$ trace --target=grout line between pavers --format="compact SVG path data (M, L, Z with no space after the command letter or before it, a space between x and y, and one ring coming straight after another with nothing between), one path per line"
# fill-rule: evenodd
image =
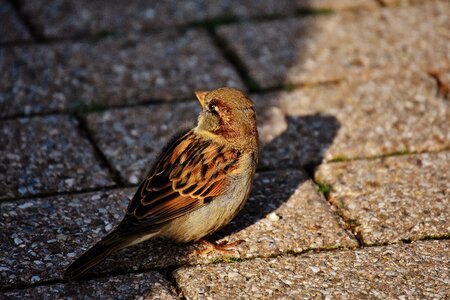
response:
M442 235L437 234L431 235L426 235L421 238L417 240L409 238L401 239L400 242L405 244L409 244L413 242L420 241L424 241L443 240L450 240L450 233L445 233L447 234L440 234Z
M145 35L158 34L162 30L176 30L180 31L201 28L205 28L213 26L220 26L240 23L245 22L264 22L278 20L295 17L299 18L314 15L319 15L328 14L333 10L328 8L299 8L290 13L282 14L283 13L254 16L244 18L237 16L220 16L201 20L166 26L153 28L147 30L124 32L120 33L113 30L106 30L94 33L78 34L72 36L50 37L42 36L36 29L30 21L27 15L22 12L20 4L18 0L9 0L14 8L16 13L24 24L34 39L34 41L24 42L17 42L17 44L29 45L32 44L48 44L60 42L76 42L89 40L94 41L103 39L109 37L122 37L135 34L146 36ZM14 46L14 42L8 43L2 45Z
M450 150L450 146L448 147L444 147L441 149L434 150L412 151L408 150L402 151L396 151L389 153L371 156L365 156L357 157L353 158L343 157L334 158L330 160L322 162L322 164L346 163L350 163L356 161L369 161L382 159L392 157L406 156L410 156L426 154L433 154L438 153L445 152Z
M325 185L317 181L315 177L315 172L317 167L320 163L316 165L305 166L305 171L309 177L313 184L316 190L323 198L327 204L335 208L331 210L333 214L337 217L339 226L350 238L357 242L359 248L365 245L362 237L354 230L354 226L351 226L352 224L344 215L338 206L334 205L330 198L331 185Z
M114 182L120 186L124 186L125 182L122 179L118 170L114 168L114 167L103 152L101 150L97 144L94 137L93 137L83 116L76 114L74 116L78 121L78 128L81 135L89 141L93 148L96 156L99 161L103 166L107 168L111 178Z
M208 27L207 30L212 41L217 50L221 53L223 57L235 70L243 83L246 87L248 92L252 92L257 91L261 89L259 85L256 80L251 77L247 68L244 63L227 42L225 39L221 38L219 34L218 35L216 31L216 27Z
M75 108L71 108L59 110L52 110L45 112L39 112L27 114L21 113L13 114L2 117L0 117L0 122L10 120L21 118L29 118L42 116L61 115L82 115L116 109L121 109L132 108L142 106L150 106L166 104L170 104L193 103L197 101L194 98L194 92L192 97L187 97L179 98L171 100L157 99L153 99L145 100L134 103L124 103L116 105L100 105L82 106Z
M38 112L26 114L24 113L16 113L0 117L0 122L22 118L29 118L43 116L60 115L64 114L69 115L79 114L81 115L106 111L108 110L132 108L143 106L149 106L167 104L172 104L174 105L182 103L191 103L196 102L193 95L192 97L182 97L171 100L161 99L149 99L132 103L125 103L113 105L101 105L101 104L89 106L82 106L75 108L70 108L58 110L52 110L44 112ZM256 94L266 94L276 92L282 92L288 90L292 91L291 87L288 87L284 85L275 86L264 88L260 88L257 90L252 90L251 93ZM326 85L336 83L333 81L328 82L318 82L310 85L296 84L294 89L299 89L305 87Z
M282 20L285 18L295 17L295 14L277 15L258 17L253 17L245 19L241 19L237 17L221 17L190 22L178 25L170 25L158 28L153 28L141 31L119 32L112 30L108 30L92 33L88 32L69 36L49 37L42 36L37 32L29 21L26 15L22 14L19 3L15 0L10 0L16 12L32 36L34 40L26 41L0 43L0 46L13 47L19 45L35 45L33 44L48 45L56 44L61 42L70 43L85 42L96 43L108 38L123 38L132 35L146 36L158 34L162 31L172 31L181 33L187 30L204 29L210 26L222 26L250 21L256 22L260 22L276 20Z
M35 117L45 117L63 115L69 116L72 114L68 111L60 110L62 111L50 111L42 113L19 114L16 114L3 117L0 117L0 123L12 120L23 119L29 119Z
M68 283L61 279L51 279L49 280L44 280L37 283L33 283L29 284L25 283L22 283L5 288L0 288L1 293L2 292L6 292L18 290L24 290L31 289L43 286L49 286L57 284L63 284Z
M109 186L105 186L89 188L85 188L80 190L65 191L57 192L45 192L28 195L20 197L12 197L8 198L0 199L0 203L5 202L9 202L35 199L39 198L43 199L52 197L63 196L77 195L81 194L97 192L108 191L120 189L133 188L138 188L140 184L131 184L127 182L122 183L124 184L116 184ZM290 168L283 169L269 169L257 170L257 173L274 172L278 171L291 170L300 170L302 169Z
M107 273L94 274L94 276L87 277L80 280L81 282L85 281L102 279L102 278L122 276L129 274L140 274L150 272L157 272L159 273L176 288L177 294L183 291L174 278L172 279L174 271L180 268L191 267L196 267L200 265L209 265L221 263L238 263L248 261L252 261L256 259L274 259L287 256L291 256L298 257L312 253L320 253L344 251L359 250L370 248L385 247L391 245L408 245L414 242L426 242L438 240L450 240L450 235L445 235L437 238L424 237L423 239L411 240L400 240L395 242L379 244L365 245L361 247L352 247L344 246L317 248L306 248L300 251L287 250L279 253L265 256L261 255L240 258L236 261L229 262L225 259L217 262L197 263L188 263L184 265L171 265L164 267L159 267L134 269L115 271ZM48 286L56 284L66 284L70 282L62 279L51 279L49 280L44 280L35 284L29 284L23 283L4 288L0 288L0 291L25 290L43 286ZM177 295L182 299L185 299L183 293Z
M125 181L120 184L116 183L110 186L104 186L89 188L85 188L78 190L73 190L57 192L43 192L25 196L21 197L12 197L0 199L0 203L10 201L16 201L39 198L43 198L76 194L81 194L85 193L98 192L109 190L129 188L137 188L139 184L131 184ZM434 151L415 152L408 154L390 154L372 157L364 157L345 160L333 161L325 161L320 164L330 164L342 162L345 163L350 163L354 161L371 160L382 159L382 158L399 156L427 154L427 153L431 154L445 152L450 150L450 147ZM304 166L292 166L285 168L273 168L261 167L257 168L256 173L275 172L277 171L294 170L305 172L317 187L321 184L315 181L313 173L307 170L308 166L306 165ZM0 120L1 122L6 120Z
M32 195L28 195L21 197L15 197L0 199L0 203L7 202L21 201L22 200L43 199L52 197L65 196L76 195L88 193L108 191L110 190L130 188L131 187L135 187L134 185L122 186L116 185L98 187L81 189L81 190L66 191L56 192L47 192L37 193Z
M240 258L239 261L228 262L225 260L217 262L197 263L188 263L184 265L172 265L165 267L144 268L118 271L106 273L94 274L94 276L83 278L80 282L100 279L110 277L115 277L130 274L140 274L150 272L158 272L176 288L178 294L182 289L175 280L175 284L170 278L173 277L173 272L181 268L186 268L222 263L237 263L256 260L257 259L275 259L288 256L299 257L312 253L315 254L331 252L363 250L369 248L379 248L394 245L408 245L417 242L427 242L443 240L450 240L450 235L437 238L427 238L415 240L400 241L388 243L368 245L364 245L363 247L349 247L343 246L323 248L307 248L297 252L292 250L288 250L275 254L265 256L259 255L251 257ZM70 282L62 279L52 279L50 280L45 280L35 284L27 284L23 283L5 288L0 288L0 291L24 290L44 286L48 286L56 284L66 284ZM183 295L178 295L181 299L185 299Z
M219 42L220 37L216 34L214 29L209 29L210 37L214 45L222 54L225 59L238 74L240 78L251 94L264 95L272 93L277 93L286 92L288 93L306 88L310 88L334 85L346 80L345 78L314 82L292 83L287 83L266 87L262 87L258 86L255 80L251 78L248 72L238 56L230 50L230 52L222 47L228 47L225 41ZM182 103L190 103L195 102L194 97L187 96L169 100L165 99L148 99L132 103L126 103L111 105L105 105L99 104L88 106L81 105L75 108L69 108L58 110L52 110L44 112L38 112L26 114L24 113L17 113L0 117L0 122L10 120L21 118L29 118L41 116L48 116L62 114L74 115L75 114L81 115L106 111L116 109L122 109L166 104L170 104L174 105ZM400 151L394 153L375 156L348 158L347 157L332 159L325 162L328 163L342 161L346 161L370 159L375 159L384 156L390 156L403 154L403 152L412 153L412 151ZM432 151L437 152L442 150ZM435 79L432 75L428 74ZM232 53L230 58L230 53Z
M34 43L39 42L43 40L43 38L39 33L34 27L27 16L22 11L20 7L20 4L18 0L9 0L10 3L13 7L17 16L30 34L32 39L31 39L30 43ZM29 44L26 42L22 42L19 44Z
M169 267L165 268L161 271L160 272L164 277L174 288L177 294L177 296L180 300L184 300L187 298L186 297L183 290L177 281L173 274L176 269L180 268L180 266L171 266L173 267Z
M228 262L224 259L216 262L194 263L187 263L183 265L171 265L164 267L158 267L148 268L144 267L136 269L122 270L101 273L90 275L78 280L78 282L82 282L110 277L115 277L130 274L139 274L149 272L159 272L167 281L176 269L184 267L193 267L201 265L208 265L222 263L235 263L247 261L251 261L257 259L267 259L276 258L288 255L298 256L310 252L318 251L347 250L352 249L349 247L342 247L315 249L307 248L301 251L297 252L290 250L276 254L268 255L269 256L258 255L239 259L238 261ZM0 288L1 291L19 290L23 290L42 286L46 286L60 283L65 284L71 282L60 278L56 279L44 280L37 283L25 284L27 283L22 283L5 288ZM172 279L168 281L172 283Z
M15 285L5 288L0 288L0 292L1 291L24 290L44 286L49 286L57 284L67 284L71 282L84 282L101 279L109 277L113 277L122 276L129 274L139 274L152 271L162 273L160 272L161 268L155 268L146 270L145 269L137 270L132 269L125 271L121 271L106 273L101 273L96 276L88 276L80 279L76 281L71 281L65 280L61 278L57 278L48 280L44 280L37 283L30 283L32 284L23 283Z
M165 274L166 270L174 270L184 266L183 265L173 265L167 267L161 268L163 267L148 268L134 269L114 271L105 273L94 274L90 276L87 276L75 281L70 281L59 278L51 279L47 280L43 280L37 283L30 283L32 284L25 283L21 283L4 288L0 287L0 291L24 290L44 286L50 286L56 284L67 284L71 282L84 282L106 278L110 277L114 277L123 276L131 274L140 274L150 272L158 272L167 280ZM192 264L187 264L186 266L195 266Z
M331 212L338 218L338 223L340 227L345 231L350 238L357 242L359 248L366 245L364 241L362 236L355 230L355 227L359 225L354 221L349 219L345 217L340 208L331 201L330 190L326 191L321 191L320 187L321 183L316 181L314 174L314 170L306 170L307 173L319 194L320 194L329 205L335 208L334 211L332 208Z
M30 195L0 199L0 202L27 200L28 199L45 198L59 196L97 192L117 189L132 188L137 188L138 184L131 184L125 181L118 184L117 181L114 185L89 188L85 188L78 190L55 192L43 192ZM450 150L450 147L434 151L412 152L407 154L403 153L397 153L382 155L380 156L355 158L346 160L332 161L325 161L320 164L349 163L354 161L373 160L390 157L403 156L409 156L425 154L431 154L445 152ZM306 173L313 182L316 187L320 187L320 183L315 180L313 172L308 171L308 165L304 166L293 166L285 168L271 168L261 167L257 168L256 172L259 173L272 172L290 170L298 170ZM0 120L1 122L6 120Z
M85 188L80 190L65 191L57 192L43 192L30 195L0 199L0 203L5 202L9 202L35 199L39 198L43 199L52 197L76 195L88 193L98 192L130 188L138 188L140 184L133 184L126 182L122 184L116 184L109 186L105 186L89 188ZM269 169L257 170L257 173L272 172L287 170L301 170L294 168L287 168L283 169Z

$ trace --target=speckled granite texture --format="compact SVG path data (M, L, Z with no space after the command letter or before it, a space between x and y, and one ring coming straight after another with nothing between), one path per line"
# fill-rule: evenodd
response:
M436 241L404 245L398 245L361 249L354 251L336 251L320 253L311 253L299 256L288 256L276 259L258 259L239 263L211 265L179 269L175 273L175 277L188 299L227 298L261 299L274 298L317 298L321 299L350 298L396 299L400 298L423 299L445 299L448 295L448 288L442 285L449 281L449 241Z
M309 249L356 247L357 243L342 227L339 220L327 203L315 190L310 180L300 171L281 171L279 172L264 172L257 175L253 194L244 208L234 221L214 236L212 240L244 241L237 249L236 253L229 258L219 253L195 257L191 252L198 246L190 244L186 245L177 245L163 241L151 241L123 251L113 256L98 268L97 273L124 272L145 268L159 268L182 264L207 263L215 261L270 256L288 252L299 252ZM14 287L19 284L53 280L61 277L65 267L79 255L117 225L124 215L128 200L132 196L134 189L119 190L6 202L0 203L0 214L4 217L0 224L2 229L0 264L2 268L1 278L5 285Z
M169 31L142 37L138 36L105 39L97 42L62 42L46 45L34 45L0 49L0 69L7 70L0 73L0 80L4 89L0 95L0 116L20 113L25 114L51 111L72 108L128 104L151 100L169 100L191 98L195 89L205 89L221 86L243 87L236 73L213 45L210 39L203 30L190 30L183 33Z
M0 27L0 43L4 43L19 42L31 40L31 36L27 29L14 10L14 9L8 0L0 0L0 19L2 23Z
M414 240L435 237L444 237L450 235L450 203L449 199L450 187L450 175L448 171L450 167L450 152L445 152L437 153L384 158L374 160L336 163L322 165L316 173L315 180L331 185L331 191L329 195L330 201L338 207L344 217L354 224L356 231L366 245L391 243L406 240Z
M450 148L450 103L437 93L435 80L426 74L416 73L403 76L386 73L386 75L369 78L359 78L329 85L306 87L289 92L270 93L254 97L257 107L260 124L259 131L262 144L262 165L273 167L284 165L303 166L313 163L319 164L323 161L362 158L396 153L411 152L438 151Z
M399 72L406 72L412 70L426 70L449 64L450 60L448 37L450 30L450 21L446 12L450 10L450 3L446 1L427 1L428 5L398 7L389 9L369 10L336 14L329 16L313 16L300 19L295 18L279 21L239 23L219 28L218 32L238 55L252 77L263 87L278 86L287 83L299 83L308 84L327 81L333 81L351 77L357 77L374 72L384 73L387 69Z
M65 284L55 284L20 290L14 290L6 292L0 292L0 296L4 299L76 299L82 298L113 299L159 299L163 300L178 299L176 292L162 276L156 272L150 272L143 274L134 274L122 275L114 277L97 279L81 282L76 282Z
M187 130L195 126L201 107L198 101L194 100L195 102L189 103L152 105L121 109L116 109L108 110L104 112L87 114L86 118L89 129L93 132L94 138L102 151L117 169L124 180L132 184L137 184L143 179L151 164L164 146L170 140L173 135L183 131L183 128Z
M190 1L178 1L174 0L164 1L151 0L153 1L131 0L126 3L119 1L95 1L83 0L79 1L61 0L53 0L50 5L44 1L22 1L22 10L36 27L41 35L48 37L62 37L95 34L100 34L104 32L117 32L121 33L147 31L167 27L217 19L244 18L277 14L288 14L295 10L295 0L266 0L259 3L250 0L228 1L224 0L211 2L198 0Z
M52 192L77 191L90 188L99 188L105 186L110 186L114 184L106 167L100 163L94 152L93 148L89 143L79 132L77 120L66 116L49 116L45 117L39 117L0 121L0 199L20 197Z
M143 1L0 0L0 299L404 299L449 299L450 250L450 108L450 2L446 0L297 0ZM219 243L241 241L231 252L194 253L203 246L197 243L179 244L163 239L151 240L115 253L86 274L87 279L71 283L61 278L66 267L121 222L130 199L166 143L178 132L195 126L200 108L194 92L226 86L239 87L255 102L260 145L259 163L251 195L241 212L229 224L206 240Z

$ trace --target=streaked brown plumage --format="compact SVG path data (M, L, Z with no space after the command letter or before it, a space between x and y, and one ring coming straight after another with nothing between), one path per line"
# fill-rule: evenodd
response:
M258 154L258 140L254 103L240 91L232 88L222 88L208 92L195 92L203 108L196 127L176 138L166 147L136 192L129 205L124 219L114 230L70 265L64 274L64 278L72 280L81 277L90 269L99 263L114 251L136 244L154 237L165 237L178 242L196 241L226 225L238 212L242 207L249 195L256 167Z

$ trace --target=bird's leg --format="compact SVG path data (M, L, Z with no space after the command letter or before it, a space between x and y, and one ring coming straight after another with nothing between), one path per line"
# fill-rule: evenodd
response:
M232 243L228 243L226 240L219 243L218 244L212 243L206 240L202 239L199 243L203 246L203 249L198 249L194 251L195 256L196 255L200 255L209 253L215 251L224 254L234 254L234 251L236 251L235 247L244 242L244 240L239 240Z

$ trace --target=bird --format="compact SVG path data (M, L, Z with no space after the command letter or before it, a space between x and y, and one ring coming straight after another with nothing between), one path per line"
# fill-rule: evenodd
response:
M231 221L242 208L250 194L258 159L259 144L254 102L238 89L227 87L206 91L196 91L195 94L202 107L196 127L176 135L163 149L130 201L123 219L114 230L85 252L66 269L63 278L70 281L79 279L114 252L156 237L167 238L179 243L195 242L199 241L207 246L218 250L227 249L227 243L213 244L202 239L220 229Z

